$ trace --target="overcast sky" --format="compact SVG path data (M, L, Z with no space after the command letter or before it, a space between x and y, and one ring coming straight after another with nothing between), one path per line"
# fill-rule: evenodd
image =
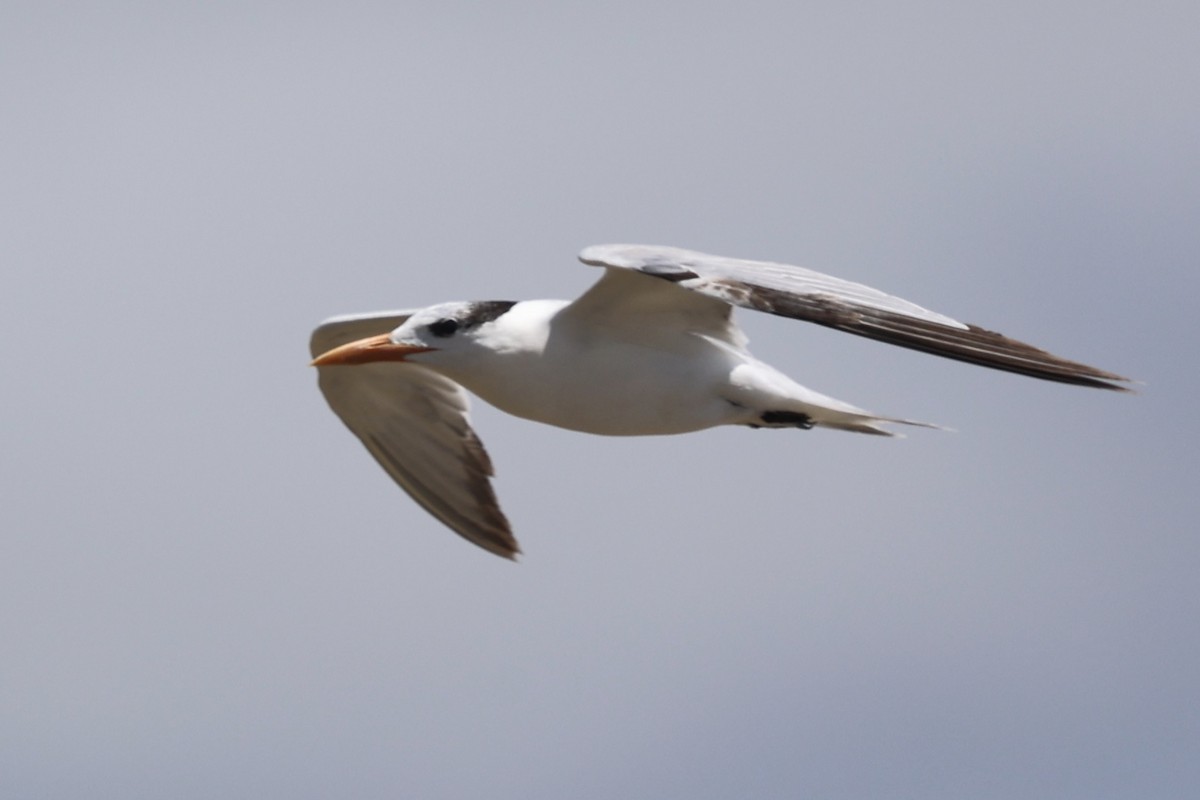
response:
M0 795L16 798L1044 798L1089 800L1194 796L1200 786L1200 631L1196 296L1200 293L1200 6L1193 2L827 3L62 3L8 2L0 15L0 250L5 276L0 331L4 392L0 452ZM323 403L306 355L310 328L330 314L461 300L575 296L598 276L573 260L585 244L641 241L800 264L873 285L954 316L1146 382L1137 396L1061 386L949 362L786 320L741 314L756 354L813 388L873 410L952 426L892 440L833 432L721 430L668 438L606 439L539 426L475 404L474 421L498 468L497 490L527 555L513 565L448 532L397 489Z

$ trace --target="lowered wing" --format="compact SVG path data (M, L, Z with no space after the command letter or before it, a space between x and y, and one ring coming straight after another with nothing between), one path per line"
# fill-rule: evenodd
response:
M388 474L424 509L460 535L488 551L512 559L520 550L491 486L492 466L486 451L470 425L467 395L458 384L416 364L373 363L350 367L334 366L318 367L319 386L331 408L366 447ZM412 312L400 311L334 317L322 323L312 334L310 347L313 358L350 341L389 332L400 325Z

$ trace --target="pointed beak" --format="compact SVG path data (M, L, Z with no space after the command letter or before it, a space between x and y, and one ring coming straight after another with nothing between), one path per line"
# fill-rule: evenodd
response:
M388 333L351 342L332 349L322 354L311 362L311 366L351 365L385 361L404 361L408 355L434 350L436 348L396 344L391 341Z

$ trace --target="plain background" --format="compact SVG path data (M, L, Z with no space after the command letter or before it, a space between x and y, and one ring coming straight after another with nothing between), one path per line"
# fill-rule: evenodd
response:
M0 14L0 257L4 266L0 451L0 795L15 798L1169 798L1200 792L1200 690L1196 307L1200 242L1200 6L1193 2L645 3L58 3L8 2ZM498 467L498 490L527 555L515 566L471 547L423 513L391 483L324 405L307 362L308 331L329 314L460 300L575 296L598 276L573 260L585 244L644 241L798 264L841 275L1145 382L1137 397L1061 386L965 366L763 315L741 314L757 354L812 387L861 406L953 426L892 441L833 432L720 430L676 438L602 439L525 423L476 404L475 422Z

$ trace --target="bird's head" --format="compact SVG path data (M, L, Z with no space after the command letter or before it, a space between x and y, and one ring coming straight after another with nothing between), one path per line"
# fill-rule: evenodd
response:
M320 355L312 362L313 366L352 365L388 361L427 363L432 366L442 362L454 362L487 346L479 340L486 334L487 326L516 304L510 301L445 302L414 312L404 323L390 333L360 339L334 348Z

